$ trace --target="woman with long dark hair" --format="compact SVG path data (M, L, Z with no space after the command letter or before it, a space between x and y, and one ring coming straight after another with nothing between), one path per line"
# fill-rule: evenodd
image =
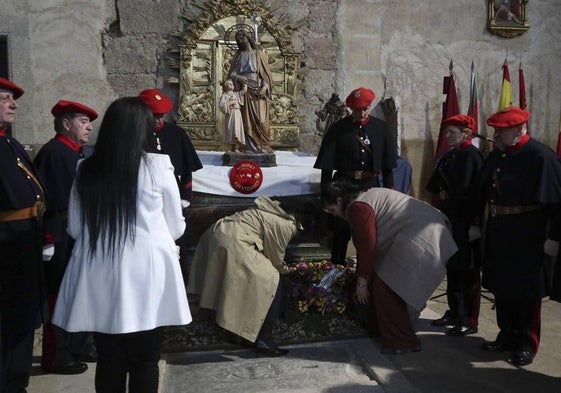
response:
M128 373L130 392L158 392L158 363L162 338L161 326L189 324L191 317L180 269L177 249L174 241L184 233L185 226L178 189L169 156L148 153L147 135L154 127L152 113L142 101L135 97L124 97L113 102L105 113L93 155L82 162L72 189L69 203L68 232L76 241L61 287L53 319L53 323L70 332L93 331L99 358L96 370L95 384L97 392L125 392Z

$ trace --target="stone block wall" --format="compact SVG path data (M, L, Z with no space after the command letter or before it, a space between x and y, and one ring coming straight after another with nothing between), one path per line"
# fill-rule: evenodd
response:
M453 59L460 109L465 114L468 106L471 61L475 64L478 80L480 129L482 133L492 133L485 127L485 119L496 111L502 79L501 66L506 56L510 68L514 99L518 103L518 64L523 63L532 136L552 147L556 146L561 106L561 25L558 21L561 3L554 0L528 1L529 31L515 38L502 38L487 32L487 1L453 2L445 0L284 0L259 3L278 5L271 12L287 26L295 50L301 53L298 85L301 129L300 150L316 153L321 139L315 128L315 110L320 109L335 91L343 100L351 90L359 86L367 86L375 91L378 99L393 96L399 104L399 127L403 155L413 166L413 195L426 199L427 195L422 191L432 168L434 151L441 118L442 80L448 73L448 65ZM102 0L80 1L58 0L3 0L0 5L0 34L8 36L10 77L27 91L21 99L15 131L17 137L25 144L42 145L53 135L50 108L60 98L82 101L102 113L112 100L122 95L136 95L141 89L156 86L177 101L178 87L167 83L168 78L177 74L169 64L168 50L178 42L178 36L200 15L205 4L220 0Z

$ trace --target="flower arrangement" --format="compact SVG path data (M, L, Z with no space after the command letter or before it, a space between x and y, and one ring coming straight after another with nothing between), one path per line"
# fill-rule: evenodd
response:
M289 288L289 299L295 310L300 314L304 315L315 312L325 316L340 314L344 313L353 303L353 296L356 279L356 275L354 270L341 265L335 265L325 260L317 262L301 262L294 265L285 267L283 274L290 284Z

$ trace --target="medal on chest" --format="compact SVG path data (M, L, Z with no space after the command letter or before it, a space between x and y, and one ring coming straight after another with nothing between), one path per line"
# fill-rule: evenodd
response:
M156 133L154 133L154 134L156 141L156 147L158 151L161 151L162 149L160 139Z

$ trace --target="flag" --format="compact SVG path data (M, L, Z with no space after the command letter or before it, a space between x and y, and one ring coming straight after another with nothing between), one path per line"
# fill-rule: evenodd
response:
M504 63L502 67L503 71L503 79L498 110L499 111L508 107L512 106L512 94L510 76L509 70L506 57Z
M520 63L519 68L519 106L520 108L525 110L527 107L526 94L524 76L522 65L521 61Z
M476 75L474 69L474 64L472 60L471 69L470 94L470 99L467 114L475 120L475 126L473 130L474 133L478 133L478 99ZM479 148L479 139L475 137L472 141L472 144Z
M446 94L446 99L443 104L442 121L451 116L459 114L459 109L455 84L453 73L452 71L453 67L452 59L449 68L450 72L449 76L444 77L443 84L443 94ZM448 149L447 142L445 136L444 127L441 126L439 132L437 146L434 163L436 168L439 159L445 154Z

